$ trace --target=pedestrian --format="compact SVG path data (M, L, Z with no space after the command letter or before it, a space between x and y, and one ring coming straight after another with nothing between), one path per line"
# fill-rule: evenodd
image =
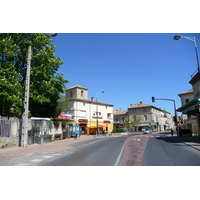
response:
M171 129L171 136L173 136L173 129Z

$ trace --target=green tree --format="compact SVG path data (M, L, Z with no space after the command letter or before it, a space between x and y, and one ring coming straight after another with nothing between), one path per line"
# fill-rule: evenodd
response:
M52 42L51 36L50 34L36 33L31 34L27 33L7 33L5 34L1 33L0 36L0 100L1 104L0 109L0 115L5 116L21 116L23 112L23 105L25 84L28 46L31 45L32 47L31 73L30 78L30 86L29 109L31 116L40 117L52 117L55 115L58 104L59 104L60 94L64 93L65 85L68 81L64 79L63 74L57 72L61 64L63 64L60 58L56 57L54 53L55 51L55 47Z
M136 114L134 114L132 118L131 125L131 127L135 128L133 127L138 128L138 126L141 122L141 116L140 116Z

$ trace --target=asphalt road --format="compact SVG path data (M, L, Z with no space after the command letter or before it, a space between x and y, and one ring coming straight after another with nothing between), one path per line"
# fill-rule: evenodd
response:
M155 137L150 137L149 139L142 158L141 166L200 166L200 151L189 146L181 142L177 142L173 137L166 133L161 133L163 134L157 134L153 136Z
M128 136L121 136L117 137L106 137L94 138L93 140L76 143L70 146L74 147L65 155L63 155L59 158L49 161L38 164L38 166L116 166L120 164L120 162L124 147Z
M89 140L81 141L77 141L76 143L68 144L71 147L66 150L52 152L38 153L34 153L16 158L0 162L0 166L200 166L200 151L189 146L183 143L176 140L176 137L171 137L170 133L152 134L133 133L128 135L113 137L101 137L93 138Z

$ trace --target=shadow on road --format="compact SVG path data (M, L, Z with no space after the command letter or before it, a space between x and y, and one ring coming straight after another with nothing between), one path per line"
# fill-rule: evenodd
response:
M164 142L177 143L188 143L186 142L192 143L196 143L200 145L200 138L199 136L187 137L180 137L174 136L164 137L164 133L163 132L163 136L159 137L156 137L156 139L166 141Z

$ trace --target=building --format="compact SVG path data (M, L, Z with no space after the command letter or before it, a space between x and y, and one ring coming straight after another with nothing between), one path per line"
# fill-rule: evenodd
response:
M97 129L97 125L99 130L99 131L103 131L111 132L113 128L113 107L114 105L97 101L95 101L93 96L91 99L88 99L88 89L78 85L76 85L66 90L66 97L67 97L69 101L68 105L68 109L63 111L63 114L67 114L71 115L74 122L80 125L82 134L92 134L96 133Z
M193 133L197 133L197 128L196 115L192 115L182 114L182 127L180 128L187 129L191 129ZM192 88L191 90L178 94L178 95L181 99L181 105L183 106L190 102L190 101L194 99L193 90Z
M121 127L125 126L125 121L127 118L130 124L134 120L134 116L137 116L140 120L135 120L138 121L139 122L134 122L135 124L134 123L135 128L134 129L130 129L130 131L135 131L136 128L139 131L143 131L141 130L150 127L155 131L165 131L168 129L174 128L173 127L172 117L170 113L154 106L145 104L141 101L140 103L132 104L130 104L130 106L127 111L116 110L114 113L114 124L116 128L117 126L117 125Z
M182 112L183 114L187 114L189 116L193 115L196 116L196 120L197 128L198 135L200 135L200 73L198 69L198 72L193 76L189 82L192 86L193 90L193 99L188 102L181 107L177 109L178 112Z
M125 120L127 117L127 112L129 111L125 110L117 109L116 111L115 109L113 113L114 117L114 129L118 129L123 128L121 129L125 128Z

